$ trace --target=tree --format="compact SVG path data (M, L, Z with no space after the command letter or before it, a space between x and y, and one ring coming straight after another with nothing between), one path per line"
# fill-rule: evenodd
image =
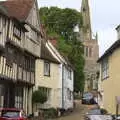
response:
M48 37L52 37L57 36L58 44L57 49L61 52L67 57L68 57L70 61L73 65L75 69L75 80L74 87L76 92L79 91L83 91L84 87L84 71L83 73L84 67L84 63L83 50L83 46L81 42L77 40L77 37L73 30L76 25L77 25L80 27L82 27L82 18L81 13L73 9L68 8L62 9L61 9L57 7L52 7L48 8L46 7L42 7L44 8L40 8L40 18L43 25L44 23Z

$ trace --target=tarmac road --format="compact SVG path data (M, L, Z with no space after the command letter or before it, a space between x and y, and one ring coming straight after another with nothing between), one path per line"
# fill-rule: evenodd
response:
M92 107L93 107L95 106L87 105L83 105L82 106L81 101L76 101L76 107L73 112L68 115L55 119L56 120L84 120L84 116L87 111Z

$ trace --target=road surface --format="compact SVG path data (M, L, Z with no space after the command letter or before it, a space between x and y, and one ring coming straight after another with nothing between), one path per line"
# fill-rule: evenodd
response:
M76 107L73 112L68 115L55 119L56 120L84 120L84 116L87 111L92 107L93 107L95 106L87 105L82 105L80 101L76 101Z

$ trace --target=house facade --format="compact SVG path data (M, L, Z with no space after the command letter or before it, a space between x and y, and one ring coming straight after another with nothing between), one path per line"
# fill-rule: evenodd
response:
M74 80L74 72L73 68L67 59L59 53L57 49L54 47L50 41L48 41L46 46L48 47L49 51L51 51L51 52L56 59L60 62L59 69L59 80L57 85L58 91L57 90L58 100L58 108L62 108L66 110L69 109L73 108L73 93L74 87L73 89L74 84L73 86Z
M14 108L12 107L24 109L26 113L32 113L32 90L35 83L35 62L36 58L40 57L40 39L39 20L38 13L37 9L38 9L37 5L37 1L33 0L24 0L26 1L20 0L10 0L6 1L0 1L0 107L7 107ZM34 15L34 20L33 18Z
M36 62L36 70L35 79L36 77L35 85L35 89L33 90L41 89L39 90L43 90L43 92L46 92L47 96L47 101L43 104L38 104L38 108L42 108L45 109L55 107L53 108L58 108L59 105L58 98L59 97L57 93L58 89L58 84L60 77L59 71L59 67L60 63L59 62L51 53L46 46L46 43L42 42L41 47L41 55L40 59L37 59Z
M99 93L98 102L101 107L107 109L109 113L116 114L116 107L118 103L119 105L120 88L119 83L120 85L120 73L119 75L120 68L119 64L120 58L120 27L119 25L116 29L118 34L118 39L104 54L100 57L98 61L100 65L100 72L99 85L98 83L99 87L98 86ZM120 113L120 109L118 109L119 114Z
M58 109L56 108L68 109L73 108L73 74L73 70L68 61L60 54L51 41L47 40L46 36L43 30L44 29L41 29L42 35L43 35L41 45L41 55L40 59L37 59L36 64L36 71L35 80L36 78L35 85L35 89L33 90L41 89L48 94L47 95L48 100L43 104L39 104L38 107L39 108L47 109L48 108L53 108L51 107ZM53 42L56 43L56 41Z

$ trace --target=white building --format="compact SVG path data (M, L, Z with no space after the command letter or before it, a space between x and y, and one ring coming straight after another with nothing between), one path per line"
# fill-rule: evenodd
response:
M47 47L54 57L60 62L59 69L60 78L58 78L59 82L58 80L58 92L57 90L59 104L59 108L62 108L67 110L68 109L73 108L73 89L74 91L73 87L74 77L74 73L73 69L70 64L68 60L64 58L52 44L49 40L46 44Z

